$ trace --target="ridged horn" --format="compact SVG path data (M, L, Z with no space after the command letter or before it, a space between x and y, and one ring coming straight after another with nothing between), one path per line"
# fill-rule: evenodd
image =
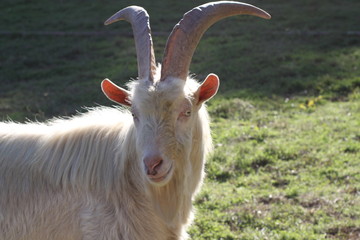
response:
M216 22L224 18L231 16L242 14L252 15L267 19L272 18L268 13L261 9L251 5L239 2L229 1L220 1L218 2L213 2L201 5L196 7L184 14L183 18L179 22L173 29L167 41L162 62L161 81L165 80L166 78L170 76L186 80L188 73L191 60L194 52L202 36L207 29Z
M107 25L121 20L125 20L131 23L134 37L137 56L138 70L139 79L147 78L151 81L153 81L155 73L156 67L155 57L153 47L149 18L147 11L143 8L138 6L129 6L119 11L109 18L104 24Z

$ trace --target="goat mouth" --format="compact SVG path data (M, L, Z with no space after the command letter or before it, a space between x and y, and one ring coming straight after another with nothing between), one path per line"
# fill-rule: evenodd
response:
M148 175L148 177L152 182L159 183L164 182L167 177L170 176L173 169L173 165L171 165L168 169L168 170L163 173L158 174L154 175Z

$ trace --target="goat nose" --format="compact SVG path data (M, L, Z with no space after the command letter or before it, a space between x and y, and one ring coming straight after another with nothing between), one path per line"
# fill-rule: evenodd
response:
M148 175L150 175L155 176L158 172L158 171L161 166L163 162L163 160L160 156L156 155L158 156L146 156L143 161L144 161L145 167L145 169Z

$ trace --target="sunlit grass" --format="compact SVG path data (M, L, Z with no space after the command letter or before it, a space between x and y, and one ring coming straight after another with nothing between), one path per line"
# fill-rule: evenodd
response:
M293 108L278 111L259 109L253 104L251 117L246 120L234 116L220 121L215 117L213 125L216 146L215 151L207 166L207 179L205 188L197 199L198 210L196 223L191 232L196 239L322 239L335 237L341 239L346 239L350 236L358 234L360 229L356 227L359 223L360 215L359 181L360 177L360 142L360 104L358 100L340 103L325 102L318 106L313 104L311 112L295 104ZM207 228L211 227L215 229L223 229L213 237L198 238L197 236L207 236ZM256 125L258 117L262 119L261 125ZM340 229L338 235L334 233L334 229ZM291 101L283 104L292 104Z

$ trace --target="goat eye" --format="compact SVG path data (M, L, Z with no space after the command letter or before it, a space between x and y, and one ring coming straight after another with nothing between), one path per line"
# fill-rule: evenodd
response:
M132 112L132 116L134 120L137 120L139 118L133 113Z
M178 119L179 120L184 121L188 119L191 115L191 111L189 109L188 111L184 111L179 114Z

